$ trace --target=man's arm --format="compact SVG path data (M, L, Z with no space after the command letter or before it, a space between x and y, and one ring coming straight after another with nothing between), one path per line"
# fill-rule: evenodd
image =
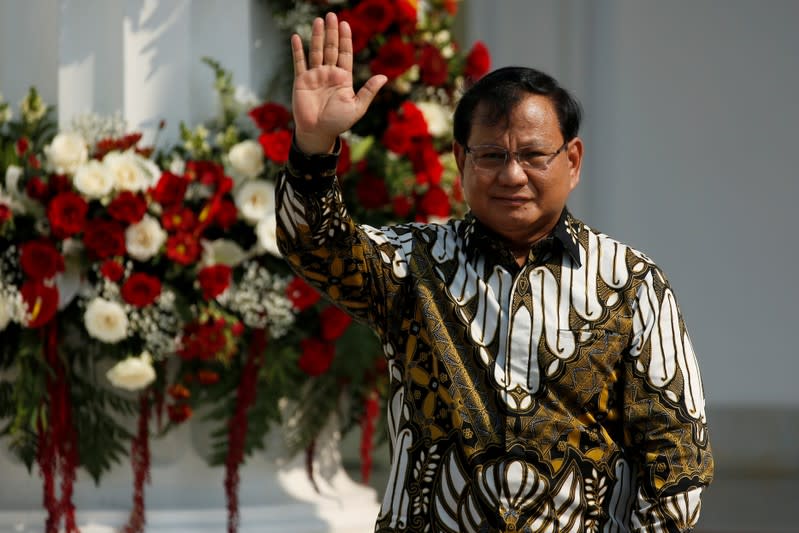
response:
M697 522L701 506L701 491L712 481L713 461L707 430L704 393L696 358L673 292L660 270L653 265L642 277L631 304L633 326L624 379L624 402L625 446L637 464L638 490L633 508L632 524L635 532L675 532L690 531Z

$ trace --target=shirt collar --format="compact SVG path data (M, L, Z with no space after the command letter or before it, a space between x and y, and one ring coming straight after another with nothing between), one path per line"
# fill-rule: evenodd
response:
M548 236L532 245L530 249L531 258L541 257L550 252L558 250L568 254L577 267L581 266L579 242L577 237L581 228L581 222L571 215L567 208L564 208L554 228ZM482 223L469 211L464 218L464 232L463 236L466 245L467 255L471 256L478 251L495 256L500 263L515 264L515 260L504 239Z

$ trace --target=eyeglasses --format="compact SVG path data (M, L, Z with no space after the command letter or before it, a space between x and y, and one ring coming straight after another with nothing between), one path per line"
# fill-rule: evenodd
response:
M548 153L541 152L530 147L524 147L512 152L502 147L493 145L464 146L466 153L470 155L474 164L477 169L488 171L498 171L505 168L511 155L518 162L523 169L540 172L546 170L554 159L567 148L569 141L565 141L556 151Z

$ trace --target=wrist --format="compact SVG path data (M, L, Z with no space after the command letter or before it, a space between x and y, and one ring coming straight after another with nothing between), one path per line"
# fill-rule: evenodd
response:
M328 154L333 152L337 138L337 136L330 137L328 136L316 136L305 133L295 131L295 142L298 149L304 153L309 155L318 154Z

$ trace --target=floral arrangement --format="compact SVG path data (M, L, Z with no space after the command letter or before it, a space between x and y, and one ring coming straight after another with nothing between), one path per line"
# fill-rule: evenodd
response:
M144 531L144 486L148 480L150 438L197 416L213 422L211 464L225 465L230 533L238 528L238 470L249 453L264 446L267 431L280 426L290 452L305 450L310 460L318 433L333 412L339 413L343 432L360 426L363 480L367 480L385 385L384 361L376 339L292 273L275 245L274 181L286 159L291 141L291 113L276 101L261 102L236 90L229 73L209 58L220 103L218 119L199 126L181 125L181 144L165 148L142 146L140 134L128 132L121 117L83 116L59 131L50 108L32 88L16 112L0 97L0 231L0 434L31 470L36 464L43 478L43 501L48 513L46 532L77 531L71 493L78 466L99 482L104 472L128 456L134 471L133 506L126 532ZM363 120L345 137L338 174L355 219L376 225L394 221L443 219L464 210L451 149L451 108L464 84L488 71L489 57L482 43L462 55L449 32L458 3L374 0L329 2L271 2L283 30L308 34L312 18L332 9L351 24L356 38L356 84L379 72L391 78Z

